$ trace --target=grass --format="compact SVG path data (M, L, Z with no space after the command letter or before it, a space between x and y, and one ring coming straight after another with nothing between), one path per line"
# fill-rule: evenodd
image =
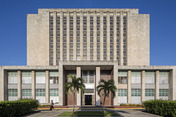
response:
M104 113L101 111L78 111L74 113L70 112L64 112L59 115L60 116L116 116L118 115L114 113L109 111L105 111L105 113Z

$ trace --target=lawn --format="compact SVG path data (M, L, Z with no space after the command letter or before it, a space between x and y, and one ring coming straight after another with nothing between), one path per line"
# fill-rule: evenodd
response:
M65 112L60 114L59 116L116 116L118 115L114 113L109 111L105 111L105 113L104 113L101 111L78 111L74 113L70 112Z

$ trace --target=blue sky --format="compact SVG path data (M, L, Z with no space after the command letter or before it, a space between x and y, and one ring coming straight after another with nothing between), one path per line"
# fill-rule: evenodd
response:
M27 24L26 23L26 18L27 14L37 14L39 8L139 8L139 13L144 14L150 14L150 65L176 65L176 40L175 36L176 32L176 0L0 0L0 65L27 65L27 46L26 42L27 38L26 29Z

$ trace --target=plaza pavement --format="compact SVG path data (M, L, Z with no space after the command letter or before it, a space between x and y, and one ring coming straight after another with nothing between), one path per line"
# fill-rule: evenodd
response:
M115 117L161 117L161 116L148 113L146 113L144 109L106 109L106 111L113 111L119 115ZM72 109L55 109L51 111L48 109L44 109L46 110L40 110L36 111L36 112L21 116L22 117L58 117L58 115L66 111L72 111ZM90 108L88 109L80 109L82 110L78 109L77 111L100 111L101 109Z

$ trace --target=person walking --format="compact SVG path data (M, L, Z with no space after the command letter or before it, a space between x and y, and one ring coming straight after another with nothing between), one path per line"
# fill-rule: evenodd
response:
M54 107L54 104L52 99L50 105L50 109L51 111Z

